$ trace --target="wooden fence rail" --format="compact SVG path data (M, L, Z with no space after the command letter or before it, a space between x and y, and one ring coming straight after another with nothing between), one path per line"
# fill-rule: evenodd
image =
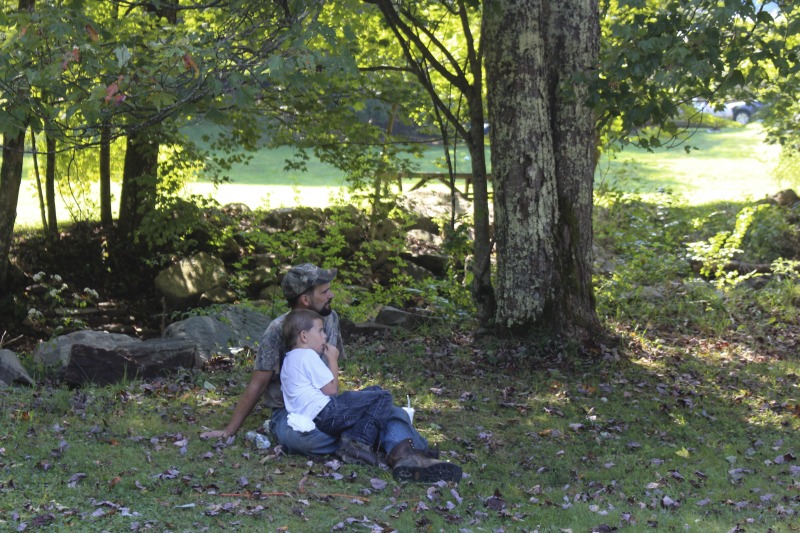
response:
M431 181L438 181L450 188L450 176L448 173L430 172L402 172L395 174L395 176L402 189L401 179L409 179L416 180L416 183L411 187L410 191L416 190L424 186ZM468 199L472 199L471 187L474 176L470 173L456 173L454 176L455 180L464 180L464 189L463 191L454 186L455 191L464 198ZM487 181L491 182L492 178L491 174L487 174Z

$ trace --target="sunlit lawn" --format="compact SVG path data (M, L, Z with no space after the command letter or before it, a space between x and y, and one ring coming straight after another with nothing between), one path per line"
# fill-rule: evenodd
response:
M631 147L612 158L605 156L600 161L596 183L643 194L656 193L661 187L685 198L688 203L695 205L724 200L739 201L762 198L784 188L772 175L772 169L779 156L780 147L764 143L765 132L759 123L753 123L743 128L729 128L718 130L702 130L697 132L680 147L649 152ZM685 150L685 146L693 147L688 154Z
M597 186L645 194L656 193L661 188L682 196L692 205L721 200L743 201L748 198L757 199L784 189L772 176L771 169L777 159L779 148L765 143L763 128L756 122L744 128L732 128L715 131L703 130L696 132L685 144L698 148L687 154L683 146L669 150L663 149L652 153L631 147L612 158L604 156L598 165ZM344 174L331 165L312 159L308 162L307 171L285 170L286 162L293 154L290 148L262 150L254 154L249 163L234 166L230 173L231 182L217 187L208 181L200 180L187 186L187 192L212 197L222 204L241 202L252 208L294 206L302 200L303 205L319 207L330 204L335 198L347 199ZM20 195L17 225L36 225L41 220L33 178L29 177L24 183ZM441 146L430 145L422 159L416 161L420 172L442 171L443 152ZM455 152L456 172L468 172L470 163L463 145ZM59 219L63 222L70 218L62 199L59 206ZM417 181L404 179L404 190L410 189ZM447 190L442 183L429 182L427 186ZM115 199L120 198L118 185L114 190ZM25 171L30 176L32 169Z

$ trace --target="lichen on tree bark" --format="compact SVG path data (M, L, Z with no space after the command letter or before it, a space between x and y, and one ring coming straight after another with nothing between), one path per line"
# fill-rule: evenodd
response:
M592 1L553 3L539 1L491 0L484 3L484 30L489 118L492 124L492 169L495 186L495 235L497 250L497 326L515 333L541 331L586 335L599 330L591 282L592 189L595 141L593 113L586 104L586 88L577 82L575 76L595 67L599 46L599 29L597 3Z

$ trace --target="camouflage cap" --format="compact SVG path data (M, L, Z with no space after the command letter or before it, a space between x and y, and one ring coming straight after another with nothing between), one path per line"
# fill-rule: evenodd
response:
M310 263L305 263L291 268L284 276L281 284L285 297L288 299L296 298L311 288L320 285L331 282L337 274L337 269L322 269Z

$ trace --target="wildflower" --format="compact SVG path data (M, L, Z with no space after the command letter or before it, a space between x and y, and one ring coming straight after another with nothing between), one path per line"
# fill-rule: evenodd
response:
M52 280L57 283L63 282L62 281L62 279L60 275L57 274L52 276Z
M43 315L39 310L35 308L30 308L32 309L29 309L27 314L29 319L36 321L42 319Z
M46 273L42 271L40 271L33 276L33 280L36 282L39 282L42 278L46 276Z
M51 289L49 293L50 297L52 298L56 298L59 294L59 290L57 289Z
M86 287L88 288L84 288L84 293L88 296L95 299L99 298L99 294L94 290L90 288Z

